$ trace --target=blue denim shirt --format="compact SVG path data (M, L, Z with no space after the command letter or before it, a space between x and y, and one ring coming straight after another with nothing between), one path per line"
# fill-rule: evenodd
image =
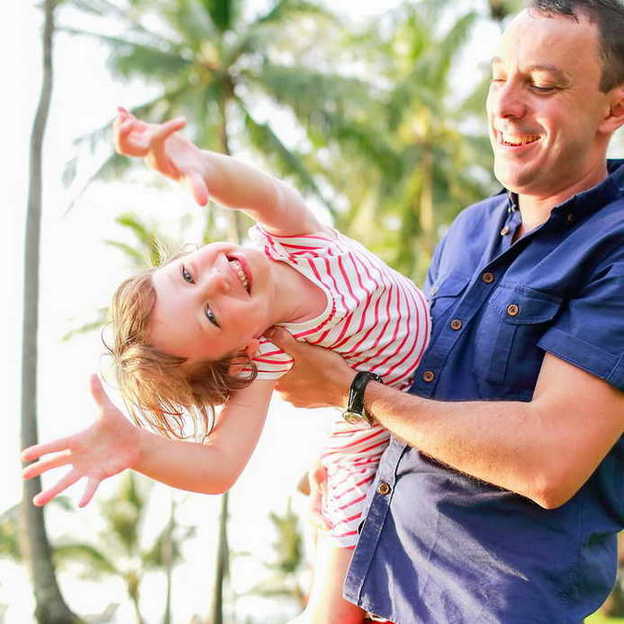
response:
M624 440L620 439L580 491L566 505L548 511L526 498L451 470L394 439L383 456L345 586L345 597L366 609L399 624L538 624L578 624L601 604L613 584L616 566L616 532L624 528ZM410 391L423 397L449 401L484 400L530 401L546 350L624 391L624 161L609 161L610 175L604 182L554 208L548 221L512 244L513 234L521 223L514 196L503 192L461 212L436 250L426 285L432 308L433 333L430 345Z

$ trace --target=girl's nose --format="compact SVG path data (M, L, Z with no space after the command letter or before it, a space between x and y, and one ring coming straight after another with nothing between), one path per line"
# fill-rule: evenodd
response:
M229 277L223 267L218 266L218 263L216 263L210 270L206 278L205 290L209 294L217 292L218 293L227 294L231 289L231 285Z

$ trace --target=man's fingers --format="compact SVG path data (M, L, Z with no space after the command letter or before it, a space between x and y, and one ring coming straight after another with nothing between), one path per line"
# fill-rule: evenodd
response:
M266 337L277 346L287 353L292 355L297 352L299 348L299 344L293 336L285 329L278 327L272 327L263 334Z
M33 504L37 506L43 506L58 495L60 493L75 483L80 479L80 475L77 470L72 470L51 488L37 495L33 499Z
M100 481L101 480L89 477L83 494L78 505L81 508L86 506L92 499L99 485Z
M36 477L49 470L71 463L71 453L66 453L50 459L39 461L25 468L22 474L24 479L28 479Z
M21 456L21 460L24 462L31 462L48 453L63 451L68 449L71 438L67 437L65 438L61 438L50 442L34 445L23 450Z

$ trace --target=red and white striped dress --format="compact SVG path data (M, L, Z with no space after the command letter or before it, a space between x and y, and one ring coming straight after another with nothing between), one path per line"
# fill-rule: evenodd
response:
M272 260L286 262L321 288L327 296L327 307L317 318L301 323L287 323L283 326L299 340L337 351L354 369L371 371L383 377L385 384L406 390L428 343L430 331L430 322L427 303L423 294L412 282L389 267L359 243L333 230L312 235L275 237L256 226L250 232L253 241ZM389 441L389 433L379 425L371 427L349 425L339 415L335 420L321 460L328 473L328 486L322 512L331 526L331 534L342 547L353 548L357 540L357 532L369 488L374 478L380 458ZM255 359L259 379L277 379L291 368L293 359L264 338Z

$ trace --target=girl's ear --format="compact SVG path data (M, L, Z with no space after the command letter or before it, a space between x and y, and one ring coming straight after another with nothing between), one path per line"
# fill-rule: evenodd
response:
M240 354L245 356L251 360L254 357L258 350L260 345L260 340L255 338L250 340L250 341L246 346L241 349ZM229 374L233 375L237 375L243 372L247 367L246 363L234 361L229 368Z

